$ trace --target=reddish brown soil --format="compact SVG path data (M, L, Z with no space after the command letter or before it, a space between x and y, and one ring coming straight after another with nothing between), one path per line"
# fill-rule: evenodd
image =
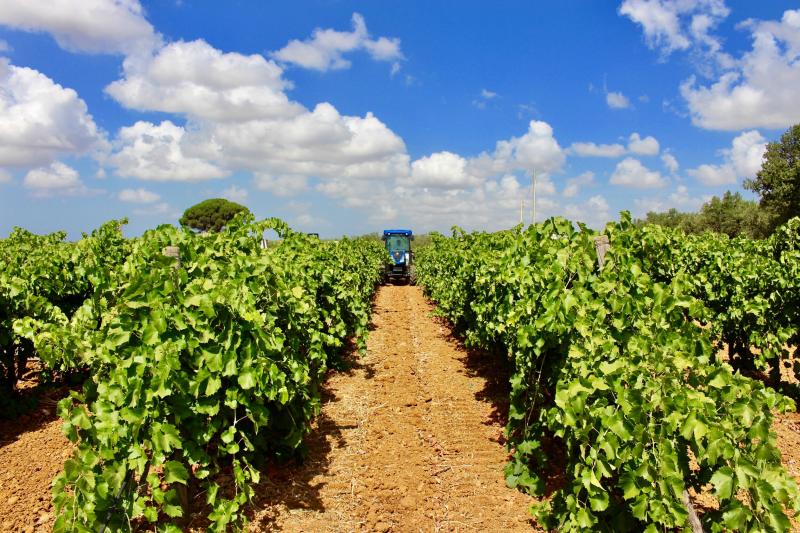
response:
M55 518L52 507L50 489L52 481L61 470L64 462L71 453L71 445L61 431L62 423L55 413L57 398L66 394L66 389L46 391L40 399L38 408L14 420L0 421L0 532L18 532L50 531ZM38 388L38 382L36 373L28 373L18 385L25 393Z
M305 465L263 482L251 529L302 532L389 531L533 531L528 509L533 500L517 491L506 488L502 470L508 457L502 444L503 414L508 395L507 378L493 359L467 353L451 338L449 330L429 317L432 310L418 287L386 286L378 290L367 353L349 373L333 374L327 383L327 400L309 440L310 454Z

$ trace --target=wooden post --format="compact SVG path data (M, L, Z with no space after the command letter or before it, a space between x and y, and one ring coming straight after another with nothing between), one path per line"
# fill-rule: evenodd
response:
M601 271L604 265L605 256L607 252L610 247L609 239L607 235L601 235L595 238L595 246L599 268Z
M693 533L703 533L702 525L698 516L694 508L687 490L684 490L682 494L682 501L688 513L688 521Z
M175 246L167 246L162 249L162 253L164 256L174 258L176 261L176 268L180 267L181 263L179 247Z

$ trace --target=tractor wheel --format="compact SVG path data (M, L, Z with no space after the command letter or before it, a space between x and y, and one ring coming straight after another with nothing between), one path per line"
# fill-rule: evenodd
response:
M417 283L417 279L416 270L414 265L413 264L410 268L408 281L410 285L416 285Z

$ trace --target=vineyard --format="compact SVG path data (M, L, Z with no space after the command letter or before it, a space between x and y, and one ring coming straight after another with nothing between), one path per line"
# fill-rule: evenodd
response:
M61 400L57 409L72 450L52 486L55 531L181 531L200 507L204 528L217 532L245 526L255 501L301 491L303 501L319 499L328 510L306 518L276 511L265 528L295 530L487 530L529 530L537 526L560 531L672 531L686 528L696 513L705 531L789 531L800 504L797 483L782 464L773 429L775 416L795 410L800 365L792 356L800 340L800 220L794 219L766 240L729 239L711 234L691 236L656 226L636 227L626 215L606 227L607 251L595 231L560 218L503 232L437 235L415 255L418 282L444 322L437 326L416 287L379 287L387 257L381 242L359 238L325 241L294 231L278 220L257 221L245 214L219 232L203 235L165 225L132 240L122 237L123 221L112 221L74 243L60 233L41 237L17 228L0 246L0 408L11 419L26 409L15 385L33 358L52 381L75 377L84 384ZM332 419L341 443L328 453L329 472L316 472ZM308 497L313 477L333 488ZM264 231L275 231L281 239L262 249ZM281 464L304 465L275 476L268 473ZM497 358L507 363L509 375L494 376ZM535 525L520 519L532 502Z
M39 238L19 230L2 242L0 284L1 331L5 401L13 401L13 383L23 360L34 351L52 372L85 371L91 376L82 388L58 404L65 431L77 448L54 483L55 531L81 531L141 529L143 522L161 522L164 531L179 530L169 519L181 516L195 493L204 492L213 530L224 531L227 524L241 522L241 509L252 497L251 485L259 480L258 462L266 455L291 455L298 450L319 407L319 384L327 369L351 340L363 346L369 321L370 298L381 273L385 253L378 242L345 240L327 244L290 230L278 220L257 223L244 218L219 234L201 236L165 225L129 242L121 237L120 222L112 222L74 244L64 243L62 234ZM277 246L262 251L259 244L266 229L276 230L282 239ZM214 479L223 470L232 471L235 484L227 494ZM177 259L163 253L166 247L177 247Z
M694 507L690 500L710 483L718 505L701 516L709 531L789 531L786 509L800 510L798 487L782 467L771 429L772 413L795 409L793 401L759 382L735 372L717 357L720 342L732 345L732 361L737 367L773 365L773 385L780 386L780 365L798 340L799 238L797 218L766 242L722 241L715 234L691 239L653 227L637 228L625 217L605 228L611 247L599 264L594 232L558 218L533 227L491 234L466 234L456 230L452 238L439 237L419 256L419 279L444 315L465 335L467 344L505 352L513 365L511 400L507 433L514 458L505 470L509 486L542 496L556 471L562 478L550 497L535 508L538 522L554 530L653 531L685 527Z

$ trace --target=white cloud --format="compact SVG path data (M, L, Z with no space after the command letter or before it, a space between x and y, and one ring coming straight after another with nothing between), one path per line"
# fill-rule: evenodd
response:
M565 160L565 154L554 137L552 127L545 121L530 121L528 132L521 136L499 141L496 144L494 152L490 154L485 152L476 157L469 160L469 173L479 178L483 178L518 171L530 172L535 168L541 177L561 168Z
M550 174L562 168L566 155L554 137L552 128L545 122L531 121L525 134L496 142L493 149L472 157L443 152L422 157L412 165L403 140L370 112L363 116L342 116L334 106L324 101L310 110L285 95L291 84L284 80L281 66L258 55L225 54L202 41L171 43L148 59L124 63L124 77L108 87L107 92L125 106L140 110L176 113L186 118L184 127L165 120L160 125L142 121L119 131L107 163L118 175L155 180L187 180L219 178L234 172L253 172L253 186L285 198L313 188L344 206L360 209L372 221L385 221L414 212L426 219L449 227L453 213L459 213L456 222L486 220L495 228L502 218L495 215L500 209L512 219L519 214L520 194L526 194L512 174L537 170L539 199L543 213L564 209L545 198L556 193Z
M381 61L396 61L403 59L399 39L380 37L376 40L370 39L363 16L355 12L352 17L353 31L349 32L343 32L330 29L315 29L310 39L304 41L292 40L283 48L273 53L272 56L283 62L297 65L304 68L322 71L349 68L351 64L349 60L345 59L343 54L361 49L366 50L373 59Z
M6 183L10 183L12 180L11 174L7 171L3 169L0 169L0 184Z
M755 127L784 128L800 121L797 89L800 85L800 9L785 11L781 21L748 21L742 25L751 31L753 43L752 49L742 55L741 59L729 62L729 68L710 86L698 84L696 78L691 77L681 85L681 92L688 104L694 124L703 128L732 131Z
M125 107L143 111L157 111L190 115L195 118L223 122L265 119L291 118L303 113L304 109L301 105L290 101L284 91L292 85L282 78L283 71L278 65L257 54L247 56L237 53L223 53L201 40L189 42L180 41L168 44L147 61L125 62L125 78L111 83L105 91Z
M0 25L31 32L45 32L51 34L62 48L71 51L95 53L119 53L128 54L149 52L159 44L160 38L146 19L141 6L138 0L50 0L43 2L24 0L4 0L0 8Z
M489 90L484 88L478 97L472 101L472 105L479 109L485 109L488 101L492 100L498 97L498 93Z
M159 215L171 214L172 217L176 219L180 217L180 213L175 212L168 203L162 202L154 205L138 208L133 210L133 214L146 216Z
M569 153L582 157L603 157L614 158L619 157L625 154L626 150L624 146L620 144L598 144L591 142L575 142L569 148Z
M645 198L638 198L634 200L635 210L636 216L643 216L650 212L664 212L674 208L684 211L696 211L710 198L702 197L692 196L685 185L678 185L675 190L666 196L662 196Z
M12 48L6 40L0 39L0 53L6 53L12 51Z
M630 152L638 155L657 155L660 150L660 146L658 142L654 137L650 136L643 138L642 139L638 133L632 133L629 138L628 149Z
M581 187L589 185L594 182L594 173L591 171L586 171L578 176L567 180L567 185L562 193L563 196L568 198L576 196L579 192Z
M763 156L766 150L766 139L755 129L741 134L733 139L731 148L722 150L721 154L725 160L721 165L703 164L696 168L688 170L689 175L706 185L713 186L737 183L741 178L753 178L760 169L762 164Z
M363 117L343 116L330 103L320 103L312 111L290 100L284 91L291 85L282 78L283 71L280 66L257 55L245 56L233 53L223 53L202 41L172 43L157 53L150 61L125 66L125 78L110 85L107 91L125 106L145 111L161 111L184 114L187 118L187 126L168 133L181 140L168 140L172 152L180 151L179 158L192 158L191 174L205 178L218 177L234 170L249 170L269 176L301 176L327 179L344 178L383 180L408 174L408 158L403 141L371 113ZM126 172L134 177L151 176L166 180L176 168L171 159L150 159L147 171ZM118 152L113 158L119 165L122 154ZM143 144L153 144L149 138L142 137ZM135 152L130 159L134 161L141 156ZM124 141L119 144L126 147L132 141ZM157 169L159 161L167 164Z
M429 187L451 189L462 189L479 184L481 180L469 174L467 167L467 162L462 156L446 151L435 153L412 162L410 184L420 187Z
M155 181L199 181L224 177L228 172L202 158L193 156L191 152L193 147L191 142L184 142L184 138L187 134L185 129L167 120L158 125L141 120L131 126L122 128L119 133L117 150L109 157L108 162L119 176L136 178Z
M617 164L610 180L610 184L638 188L651 188L666 186L666 181L658 171L654 171L647 168L638 160L633 158L627 158Z
M612 92L607 92L606 97L607 105L613 109L625 109L630 107L630 101L623 93L619 92Z
M669 171L672 174L676 174L679 168L679 164L675 156L670 153L666 152L662 154L661 158L664 165Z
M643 138L637 133L630 134L627 148L621 144L617 143L611 144L597 144L593 142L577 142L572 144L568 149L568 153L581 157L599 157L616 158L629 153L640 155L657 155L660 150L660 146L658 142L654 137L650 136Z
M275 195L281 197L286 197L295 196L308 190L307 177L299 175L294 176L290 175L277 176L277 177L262 173L255 173L254 184L258 189L270 192Z
M60 86L43 74L33 69L11 65L7 59L0 57L0 166L23 166L46 165L61 155L80 155L102 147L105 141L88 111L85 103L74 90Z
M313 111L304 113L288 120L270 121L254 121L239 123L219 123L206 126L202 133L209 137L209 143L221 147L218 151L228 166L258 171L272 176L299 175L329 179L346 178L373 180L386 180L408 173L408 157L403 140L370 113L363 117L342 116L331 104L323 103L316 106Z
M30 170L25 176L23 182L24 187L33 191L35 196L66 195L79 195L87 193L88 190L80 179L77 171L71 167L56 160L47 167L42 167Z
M664 57L677 50L687 50L693 45L707 47L713 54L719 47L719 43L709 34L710 30L729 14L729 10L725 5L724 0L624 0L619 9L620 14L626 16L642 27L647 45L652 49L659 49Z
M118 194L118 199L124 202L145 204L157 202L160 198L158 194L139 187L138 189L123 189Z
M240 203L244 202L247 198L249 194L247 189L234 185L232 185L224 190L222 194L223 198L225 198L231 201Z

